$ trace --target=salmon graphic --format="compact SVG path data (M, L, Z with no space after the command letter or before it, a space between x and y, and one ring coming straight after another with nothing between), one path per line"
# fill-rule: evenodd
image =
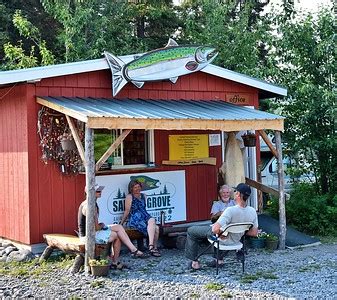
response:
M131 180L135 180L139 181L142 185L142 191L144 191L158 188L157 183L160 181L147 176L142 175L140 176L131 176L130 178Z
M104 54L112 73L112 88L113 96L116 96L121 89L129 82L131 82L140 89L146 81L169 80L173 83L177 81L179 76L185 75L202 69L212 62L218 53L215 48L207 46L179 46L173 39L169 39L168 43L165 47L151 51L136 58L128 63L123 62L120 58L110 53L105 51Z

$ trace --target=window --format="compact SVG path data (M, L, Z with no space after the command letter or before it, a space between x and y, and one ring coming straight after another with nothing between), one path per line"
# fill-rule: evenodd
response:
M120 168L130 166L144 166L154 161L153 154L153 130L133 129L126 137L119 147L111 155L101 169ZM100 129L95 131L94 139L95 159L97 162L110 146L118 137L122 132L122 130L112 130Z

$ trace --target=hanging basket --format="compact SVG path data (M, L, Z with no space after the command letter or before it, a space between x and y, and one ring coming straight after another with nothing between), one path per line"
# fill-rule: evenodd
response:
M74 150L76 149L76 145L74 140L72 139L62 139L61 142L61 146L64 151L69 151Z
M256 147L256 135L254 134L245 134L247 135L242 135L243 142L245 147Z

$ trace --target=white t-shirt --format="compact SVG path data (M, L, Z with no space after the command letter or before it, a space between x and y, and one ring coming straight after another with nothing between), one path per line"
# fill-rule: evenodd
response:
M222 213L217 222L218 223L223 227L231 223L233 223L252 222L254 228L258 228L258 219L257 214L254 208L249 206L244 207L244 208L237 205L235 206L227 208L223 213ZM222 241L226 244L231 244L239 242L243 234L238 233L229 233L228 238Z

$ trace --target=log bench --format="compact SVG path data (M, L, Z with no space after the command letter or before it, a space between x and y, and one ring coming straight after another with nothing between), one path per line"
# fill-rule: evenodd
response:
M76 254L75 260L71 269L71 273L77 273L80 269L84 263L85 247L85 243L81 242L79 237L73 235L63 234L44 234L43 236L47 244L46 248L40 257L40 262L49 258L53 251L53 250L58 249L66 253ZM95 257L104 256L108 256L109 244L95 244Z

